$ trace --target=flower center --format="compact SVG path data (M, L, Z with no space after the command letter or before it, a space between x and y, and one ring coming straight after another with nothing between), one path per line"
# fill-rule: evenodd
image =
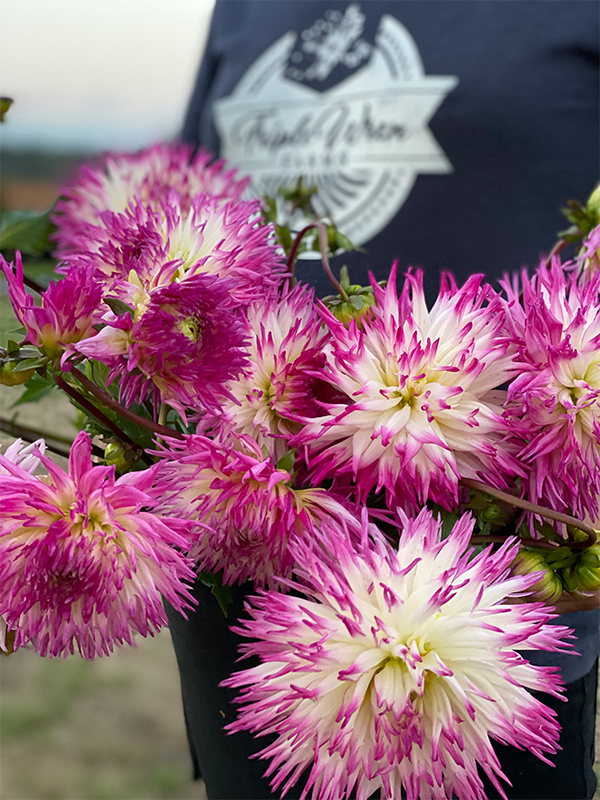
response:
M195 317L188 317L178 322L178 328L181 333L193 343L197 343L201 341L202 337L202 326L199 319Z

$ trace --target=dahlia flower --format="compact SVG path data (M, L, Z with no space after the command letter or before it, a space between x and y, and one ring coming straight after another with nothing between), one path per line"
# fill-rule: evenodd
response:
M134 631L146 636L168 623L160 597L161 593L180 611L193 601L183 581L192 581L195 576L182 552L189 547L182 522L163 518L144 509L152 503L150 493L156 469L132 473L115 480L113 467L92 466L90 437L81 431L72 445L68 475L39 451L33 451L49 475L37 478L5 456L0 456L2 507L0 518L0 612L9 628L16 631L14 649L32 641L40 654L54 656L75 652L75 647L86 659L112 651L114 644L132 643Z
M227 583L241 582L250 578L261 584L279 585L277 578L290 576L294 560L289 548L291 542L298 539L325 539L324 524L343 530L349 535L360 535L360 525L350 512L336 499L321 488L296 489L291 485L292 475L286 469L278 468L270 457L265 457L258 444L248 436L231 437L233 444L219 444L203 436L191 435L181 442L174 440L170 442L171 449L160 453L163 457L157 489L159 501L158 512L198 522L197 542L192 552L203 570L216 571L223 570L223 580Z
M173 283L159 287L150 293L138 318L139 306L120 316L111 312L103 317L104 327L95 337L77 345L77 350L88 357L102 361L110 367L108 383L118 376L121 399L127 406L136 399L141 400L152 386L158 388L161 402L168 404L185 416L185 408L212 408L228 393L226 382L238 374L247 361L244 346L246 342L246 324L239 312L231 291L231 281L199 273L183 283Z
M102 296L100 285L94 280L90 269L71 268L64 278L56 283L51 283L48 289L42 293L42 306L35 306L33 297L26 293L23 280L23 268L20 253L16 253L16 275L13 271L13 263L9 264L0 255L0 265L8 282L9 295L16 315L27 331L27 339L51 358L60 357L69 346L94 334L93 322L98 321L98 313Z
M17 439L5 448L4 454L4 458L12 463L17 465L23 470L33 476L40 464L39 453L44 454L46 445L44 440L40 439L30 445L25 445L21 439ZM0 465L0 474L8 474L6 469Z
M502 282L508 298L508 323L514 338L519 344L520 374L508 387L509 410L527 433L527 441L518 457L529 468L529 477L525 484L527 496L535 502L540 502L560 511L569 510L583 517L586 512L597 519L600 479L600 273L592 274L580 281L576 272L565 273L556 257L548 267L543 262L531 279L524 270L520 280Z
M35 474L40 462L39 457L34 453L38 452L45 453L45 442L41 439L32 444L24 445L21 439L17 439L8 446L4 452L4 457L12 463L20 466L20 468L31 475ZM7 624L5 618L0 615L0 649L7 653L8 649L6 642L7 632ZM0 464L0 475L5 474L9 474L6 469Z
M362 499L374 488L379 492L385 486L389 501L407 508L417 508L429 498L449 509L456 506L459 478L474 478L501 486L521 469L501 445L507 429L500 407L491 391L515 374L516 368L507 337L501 335L503 312L500 297L476 275L460 289L448 275L444 277L438 298L430 312L425 305L421 272L407 275L401 297L397 297L395 265L385 290L372 279L376 302L359 330L354 321L346 327L324 308L321 312L332 338L325 348L327 362L321 376L346 398L341 403L325 404L328 414L311 421L293 442L306 446L315 481L342 473L351 473Z
M247 606L250 617L233 630L256 641L243 645L246 654L260 657L260 665L234 674L223 685L242 690L238 701L243 707L229 731L248 730L257 735L276 734L276 738L257 755L272 762L266 772L274 789L282 795L310 768L302 799L312 792L312 800L341 800L355 790L357 800L366 800L379 789L384 800L406 796L407 800L485 800L478 764L504 797L500 779L505 778L489 739L527 749L549 764L546 754L556 753L559 731L553 712L527 691L544 691L558 697L563 688L556 668L532 666L518 651L535 649L564 650L567 628L545 624L555 615L541 603L507 603L507 599L526 593L538 575L508 577L508 568L519 547L514 538L495 552L489 548L470 560L468 545L474 522L463 515L447 540L441 541L439 524L426 509L413 521L406 520L397 551L377 539L369 549L355 550L341 537L329 562L301 543L293 545L299 563L297 588L310 598L262 590Z
M181 194L186 214L194 196L205 192L216 198L239 200L247 184L247 179L239 180L235 179L235 170L225 171L225 161L211 161L212 156L208 152L199 151L195 153L193 147L179 143L156 145L134 154L108 154L95 167L83 166L77 179L62 190L60 199L51 218L58 229L54 237L57 242L57 256L62 257L74 253L84 253L96 248L94 229L102 226L101 214L106 211L121 213L135 197L145 204L155 206L172 188Z
M256 201L223 202L206 194L193 197L190 208L184 211L185 199L178 193L172 192L161 201L149 207L139 198L133 198L125 212L119 214L108 212L101 214L103 228L93 232L97 245L85 256L77 256L93 266L96 277L103 282L109 291L118 295L120 283L130 281L133 277L148 291L173 281L181 282L200 273L232 278L232 291L237 303L247 304L258 297L274 293L281 282L284 267L272 241L272 226L260 223L260 203Z
M314 305L313 292L298 284L288 295L278 301L252 303L247 313L252 337L248 347L249 365L229 387L233 399L224 401L221 422L222 427L230 426L237 434L248 434L279 459L288 449L287 440L301 429L299 418L315 414L316 406L313 394L314 374L320 365L322 349L327 339Z

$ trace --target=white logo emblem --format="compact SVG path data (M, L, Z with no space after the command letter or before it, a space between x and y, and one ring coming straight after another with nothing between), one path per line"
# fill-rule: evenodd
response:
M299 38L293 31L283 36L258 58L229 96L214 103L214 118L221 140L222 155L242 172L251 175L256 194L274 194L279 186L293 184L299 175L320 187L314 203L319 214L331 216L357 246L370 240L389 223L404 203L419 173L450 173L453 168L426 125L448 93L459 81L454 76L425 76L417 46L406 28L390 15L382 16L373 47L360 38L364 17L355 3L342 14L330 11ZM339 63L352 68L370 56L367 64L330 89L320 93L285 76L323 81ZM302 69L304 60L310 64Z

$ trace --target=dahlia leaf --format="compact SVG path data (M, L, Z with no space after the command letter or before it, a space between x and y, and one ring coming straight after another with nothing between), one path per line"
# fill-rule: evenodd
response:
M217 573L213 573L205 571L200 571L197 576L203 584L211 589L212 594L214 595L225 617L228 617L228 609L233 600L232 594L229 586L223 584L223 577L222 572Z
M51 378L45 378L37 373L25 384L25 390L19 399L12 404L11 408L27 403L39 401L57 386Z
M13 211L3 213L0 225L0 249L11 249L18 250L29 255L39 255L52 250L52 246L49 240L49 236L55 229L49 218L49 213L40 215L27 211Z

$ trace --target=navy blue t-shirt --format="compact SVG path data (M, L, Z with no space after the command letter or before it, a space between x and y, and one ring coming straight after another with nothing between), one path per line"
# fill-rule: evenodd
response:
M414 265L424 267L428 296L435 297L441 269L450 269L461 283L472 272L484 272L492 280L525 264L536 266L542 253L548 253L566 222L560 211L570 197L585 201L599 178L599 57L600 5L593 0L317 0L217 0L207 45L184 125L183 138L220 154L253 178L257 193L267 193L302 176L319 185L318 210L329 215L364 252L346 254L337 261L349 264L352 282L366 282L369 269L382 280L397 259L401 270ZM600 650L600 611L571 614L564 621L577 629L582 657L535 654L533 658L560 664L567 682L588 672ZM304 261L297 269L298 277L315 285L320 295L332 292L318 262Z

